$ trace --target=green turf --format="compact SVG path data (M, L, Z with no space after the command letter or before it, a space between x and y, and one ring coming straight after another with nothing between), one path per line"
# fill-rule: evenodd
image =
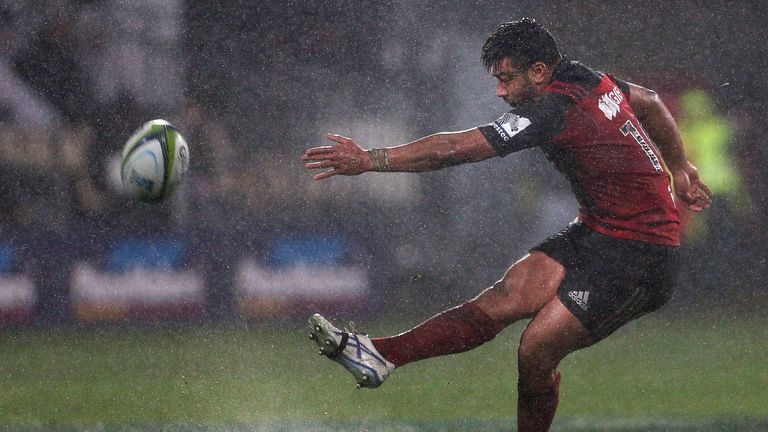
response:
M422 362L399 369L380 390L355 390L352 378L339 366L316 354L302 321L247 325L208 325L174 328L121 328L7 331L0 339L0 425L35 431L39 425L61 430L107 424L114 430L132 430L128 425L194 425L201 430L223 430L221 425L261 425L233 426L226 430L342 430L370 423L372 430L512 430L516 389L516 343L523 325L512 326L494 341L472 352ZM768 419L768 341L764 317L754 315L676 320L665 315L643 318L594 347L573 355L564 362L561 404L556 425L564 430L752 430L768 430L763 419ZM368 325L371 334L396 332L414 323L401 321ZM667 425L648 429L648 424Z
M387 432L508 432L515 430L514 420L501 420L409 421L310 422L312 421L264 422L253 424L230 424L210 426L206 425L177 424L105 425L86 426L88 425L58 426L45 425L0 427L0 431L9 432L196 432L357 432L364 431ZM686 422L653 419L607 420L589 422L581 420L556 420L552 428L552 432L764 432L768 429L768 420L744 419L704 421L694 420Z

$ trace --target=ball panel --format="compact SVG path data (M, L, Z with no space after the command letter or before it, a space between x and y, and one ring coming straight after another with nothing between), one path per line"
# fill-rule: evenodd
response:
M188 147L184 138L177 130L168 128L168 150L170 155L167 176L167 187L170 194L181 181L188 170L189 164Z
M165 172L165 166L163 160L160 140L156 139L149 139L136 146L129 156L125 159L121 172L123 184L129 194L138 199L144 201L149 201L158 199L163 196L163 192Z
M146 123L129 137L124 146L122 157L125 158L135 147L137 145L143 141L146 137L156 135L162 132L164 133L165 129L170 125L166 120L158 119L157 120L153 120Z

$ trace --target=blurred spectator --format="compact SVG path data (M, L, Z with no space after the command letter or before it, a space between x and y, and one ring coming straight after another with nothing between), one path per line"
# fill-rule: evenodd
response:
M75 221L91 220L97 215L105 211L106 201L104 195L98 190L89 173L88 162L89 158L88 152L95 144L95 137L91 128L82 123L62 128L60 135L61 159L66 177L71 183L73 195L74 215Z
M29 127L51 127L58 122L58 114L53 106L20 76L14 68L13 56L17 44L15 35L11 32L10 27L13 17L4 10L0 15L0 103L3 109L2 123L10 122L25 125Z
M726 213L730 216L742 216L748 209L750 200L746 190L733 149L735 128L727 118L717 112L713 97L704 90L690 89L681 94L679 106L680 113L679 124L681 134L686 146L690 160L698 167L702 179L711 189L714 195L714 202L712 211L699 215L690 222L688 230L690 240L697 241L705 240L713 230L723 230L722 224L715 225L714 222Z
M698 168L703 181L711 188L714 197L712 208L693 217L689 213L683 212L683 222L688 224L685 230L687 237L683 250L688 254L687 259L693 262L684 271L684 279L688 279L687 289L699 289L704 288L703 292L718 296L725 289L743 289L749 279L748 274L753 271L753 260L749 258L750 243L755 235L747 222L751 215L751 199L745 186L745 182L737 156L736 127L731 120L719 112L712 94L700 89L689 89L681 94L679 102L679 125L689 158Z
M251 187L247 183L239 182L238 173L250 169L242 154L238 154L225 127L204 105L191 98L184 102L178 120L174 122L185 138L190 148L190 169L181 191L176 192L183 194L176 209L182 215L184 224L196 245L195 265L205 277L207 310L210 318L219 319L231 317L234 298L231 283L234 277L234 264L242 254L251 252L240 250L246 242L242 237L245 223L243 219L245 201L240 198L239 190Z
M89 2L77 5L76 40L75 47L78 64L97 105L107 106L117 101L120 97L127 95L136 100L141 106L151 106L164 111L169 110L181 103L185 71L184 56L180 55L180 25L181 1L137 1L107 0L96 2Z
M229 188L232 180L228 174L236 167L237 161L242 160L237 154L228 132L225 127L218 119L211 115L203 105L192 99L187 99L183 105L179 119L178 126L190 145L194 150L194 156L190 160L190 174L195 184L196 193L203 197L209 197L222 190Z
M190 98L186 100L182 107L178 122L175 122L190 147L190 167L188 177L185 182L190 206L186 211L188 220L193 224L209 224L215 227L226 224L229 219L237 220L236 215L241 211L242 201L236 200L235 191L239 186L236 179L238 170L247 168L243 162L243 154L238 154L226 128L207 108L197 101Z
M33 39L23 49L16 52L13 57L15 69L34 90L36 94L41 95L71 122L77 122L89 118L89 109L93 107L90 88L85 81L83 72L80 68L74 45L75 39L73 35L76 28L76 13L68 10L55 10L53 16L34 35Z

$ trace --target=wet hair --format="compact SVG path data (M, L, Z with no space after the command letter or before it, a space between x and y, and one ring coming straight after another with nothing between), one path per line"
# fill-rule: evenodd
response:
M551 66L561 59L561 55L557 43L551 33L539 23L530 18L524 18L520 20L503 23L488 38L482 48L481 60L488 71L500 64L504 58L509 58L516 67L526 68L539 61Z

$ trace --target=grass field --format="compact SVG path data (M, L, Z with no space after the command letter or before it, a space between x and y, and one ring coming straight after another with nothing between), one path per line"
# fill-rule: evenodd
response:
M353 380L341 367L318 356L307 338L303 320L264 324L201 325L189 327L114 327L83 329L13 330L0 336L0 430L36 431L129 430L271 431L381 430L416 431L513 430L516 389L516 343L523 325L512 326L491 343L469 353L412 364L397 371L383 387L375 391L355 389ZM762 314L753 314L678 320L662 313L636 322L595 347L574 354L564 362L561 404L553 431L619 430L624 431L768 431L768 325ZM396 323L373 323L365 327L374 335L400 331L416 321L400 321Z

